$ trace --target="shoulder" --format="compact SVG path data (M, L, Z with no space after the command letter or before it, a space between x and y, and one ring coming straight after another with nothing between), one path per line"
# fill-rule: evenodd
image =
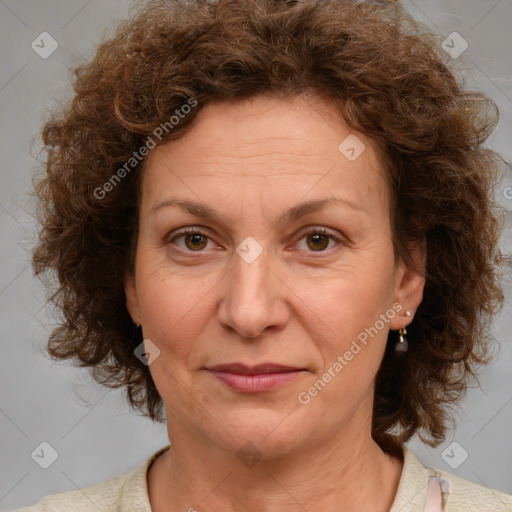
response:
M397 502L401 506L395 509L400 510L408 502L415 505L410 510L424 511L427 492L427 485L431 477L435 477L443 481L442 487L445 492L446 505L445 512L512 512L512 496L486 486L469 481L449 472L433 468L424 467L406 445L402 445L404 456L404 465L398 491Z
M148 468L156 457L170 447L169 446L160 449L131 471L123 474L111 477L96 484L80 489L47 496L34 505L18 509L16 512L70 512L96 512L100 510L104 512L132 511L137 512L151 512L149 501L146 476Z
M469 481L451 473L435 469L428 468L432 473L445 480L449 483L448 498L446 508L446 512L457 512L461 511L468 512L481 512L485 511L500 512L512 512L512 495L507 494L486 486Z
M130 474L119 475L79 490L75 490L47 496L41 500L36 505L20 508L17 512L61 512L72 510L75 512L82 512L94 510L100 510L107 512L116 510L117 505L123 486Z

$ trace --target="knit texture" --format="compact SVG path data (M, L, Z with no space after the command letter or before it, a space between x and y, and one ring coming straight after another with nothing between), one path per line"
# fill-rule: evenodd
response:
M390 512L424 512L429 476L434 476L447 480L450 488L445 512L512 512L512 496L466 480L444 471L424 467L406 445L402 444L404 456L404 464L397 492ZM147 472L151 464L160 454L169 449L170 444L156 452L144 462L128 473L112 477L101 482L81 489L47 496L33 506L20 508L15 512L99 512L151 512L147 486Z

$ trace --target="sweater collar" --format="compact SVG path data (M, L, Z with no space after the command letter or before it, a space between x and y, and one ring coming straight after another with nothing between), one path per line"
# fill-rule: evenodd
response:
M404 456L404 463L397 491L390 512L423 512L424 510L430 473L419 461L409 448L405 444L401 444L401 448Z
M390 512L423 512L425 503L429 476L428 470L423 466L412 452L404 443L400 445L403 452L404 462L398 488ZM121 493L119 512L151 512L147 482L147 474L150 466L155 459L170 448L170 444L157 451L144 462L128 474Z
M152 512L149 497L147 481L147 474L150 466L156 458L170 448L170 444L155 452L153 455L127 475L121 494L118 512Z

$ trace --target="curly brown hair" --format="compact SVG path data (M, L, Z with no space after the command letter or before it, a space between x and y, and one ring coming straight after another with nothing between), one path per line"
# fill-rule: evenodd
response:
M32 263L37 276L49 271L58 282L51 299L63 316L48 342L48 352L56 359L71 358L78 366L89 367L95 380L110 387L124 387L131 407L154 420L163 421L162 401L147 367L133 353L141 341L126 309L123 278L133 267L137 236L139 191L145 159L132 160L150 139L158 145L181 137L190 130L200 109L213 101L238 101L266 93L284 98L309 92L328 101L353 130L369 135L380 152L390 189L392 234L395 257L412 266L411 243L427 240L424 298L409 329L409 352L399 361L393 349L397 333L392 330L376 381L372 434L376 441L407 440L417 432L423 441L435 447L446 434L450 406L461 398L480 366L490 361L490 317L504 305L499 270L503 257L497 245L502 226L492 194L499 167L499 154L483 145L499 119L497 105L483 93L465 91L455 69L440 46L440 37L412 18L397 1L317 0L281 1L272 0L206 1L155 0L138 4L129 18L119 23L113 36L100 44L94 57L74 70L73 96L50 115L42 131L46 159L43 172L34 179L41 228ZM192 99L197 105L171 129L168 120Z

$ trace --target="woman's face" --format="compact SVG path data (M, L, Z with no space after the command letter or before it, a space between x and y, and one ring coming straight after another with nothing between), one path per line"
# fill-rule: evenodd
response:
M400 329L409 323L405 310L415 311L422 299L423 280L401 265L394 267L387 188L372 140L360 134L355 135L327 103L299 97L292 100L261 98L239 103L208 104L200 113L196 125L186 137L155 148L148 157L143 180L135 277L126 277L127 305L134 322L141 323L150 356L150 371L165 405L170 434L179 432L235 452L250 441L264 457L330 441L342 432L346 439L370 432L375 376L383 356L389 329ZM260 370L267 374L255 375L255 365L283 365ZM241 364L253 371L243 376Z

